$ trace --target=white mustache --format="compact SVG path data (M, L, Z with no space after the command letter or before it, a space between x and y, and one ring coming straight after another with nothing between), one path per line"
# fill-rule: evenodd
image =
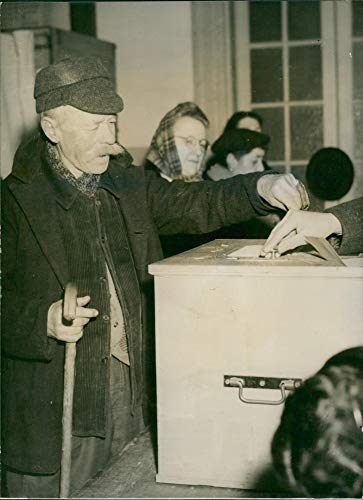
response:
M117 155L123 152L124 150L122 146L119 143L115 142L114 144L107 146L104 147L100 152L100 156L111 155Z

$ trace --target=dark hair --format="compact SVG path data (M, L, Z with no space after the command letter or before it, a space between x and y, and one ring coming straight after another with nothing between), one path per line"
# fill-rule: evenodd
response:
M206 165L206 170L216 164L217 164L226 168L228 168L227 163L227 157L229 153L232 153L238 161L242 156L243 156L247 154L249 152L241 150L237 150L239 151L231 151L228 153L226 152L222 154L212 154L212 156L207 160Z
M363 485L363 436L361 426L363 407L363 371L353 365L328 365L314 376L306 380L302 386L292 395L288 397L281 419L281 423L272 441L272 453L275 470L282 483L299 496L361 497Z
M352 162L348 155L341 149L333 147L324 147L315 152L307 165L305 173L306 183L309 189L313 195L322 200L338 200L348 193L354 181L354 167Z
M261 148L266 149L270 139L267 135L253 130L242 128L235 129L224 131L220 137L212 144L211 149L214 155L207 163L207 168L216 163L225 167L227 166L226 161L228 154L232 153L238 160L244 155L256 148Z
M238 128L238 122L244 118L245 118L249 117L255 119L259 124L262 129L263 121L263 120L261 116L257 113L253 111L237 111L230 117L225 126L224 131L231 130Z

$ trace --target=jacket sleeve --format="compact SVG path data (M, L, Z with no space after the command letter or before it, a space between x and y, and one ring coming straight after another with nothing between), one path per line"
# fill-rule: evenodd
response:
M18 261L19 247L21 243L19 236L20 225L24 226L26 221L19 207L7 187L5 182L1 183L3 188L2 231L2 310L2 350L4 354L25 359L51 360L56 341L47 336L47 318L49 306L52 302L51 298L34 293L25 287L22 282L24 271L22 263Z
M256 188L258 179L266 173L239 175L229 179L215 182L211 181L205 181L193 183L186 183L182 181L169 182L159 177L151 171L145 171L148 202L151 209L152 216L160 234L191 233L196 234L210 232L223 227L248 220L258 215L265 215L275 209L267 204L258 196Z
M354 200L340 204L324 211L330 213L331 213L338 218L342 226L342 236L340 240L340 244L337 250L342 255L357 254L355 253L363 252L363 196Z

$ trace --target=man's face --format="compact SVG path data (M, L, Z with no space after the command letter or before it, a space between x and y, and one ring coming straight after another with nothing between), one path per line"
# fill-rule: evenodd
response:
M234 155L234 161L231 163L227 158L227 161L229 168L235 175L240 174L246 174L251 173L260 172L264 170L263 159L265 153L264 149L260 148L255 148L248 153L243 155L238 159Z
M94 114L85 112L70 106L64 106L55 117L55 128L58 140L57 147L63 164L78 178L83 172L95 174L100 174L107 170L109 159L109 155L113 153L112 148L116 140L116 115L112 115Z
M206 136L206 129L202 122L192 117L185 116L178 119L174 125L173 131L175 143L182 169L182 175L185 180L191 180L199 173L203 159L205 155L207 145Z
M237 128L243 128L248 129L254 131L261 132L261 127L259 123L255 118L251 117L243 117L238 123Z

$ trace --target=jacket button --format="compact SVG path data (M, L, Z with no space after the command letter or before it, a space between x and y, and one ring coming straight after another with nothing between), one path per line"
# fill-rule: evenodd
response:
M107 315L103 315L102 318L105 322L108 322L110 319L111 318Z
M103 364L107 364L108 360L108 356L106 356L102 358L101 361Z
M100 200L96 200L95 203L96 206L99 207L101 206L101 201Z

